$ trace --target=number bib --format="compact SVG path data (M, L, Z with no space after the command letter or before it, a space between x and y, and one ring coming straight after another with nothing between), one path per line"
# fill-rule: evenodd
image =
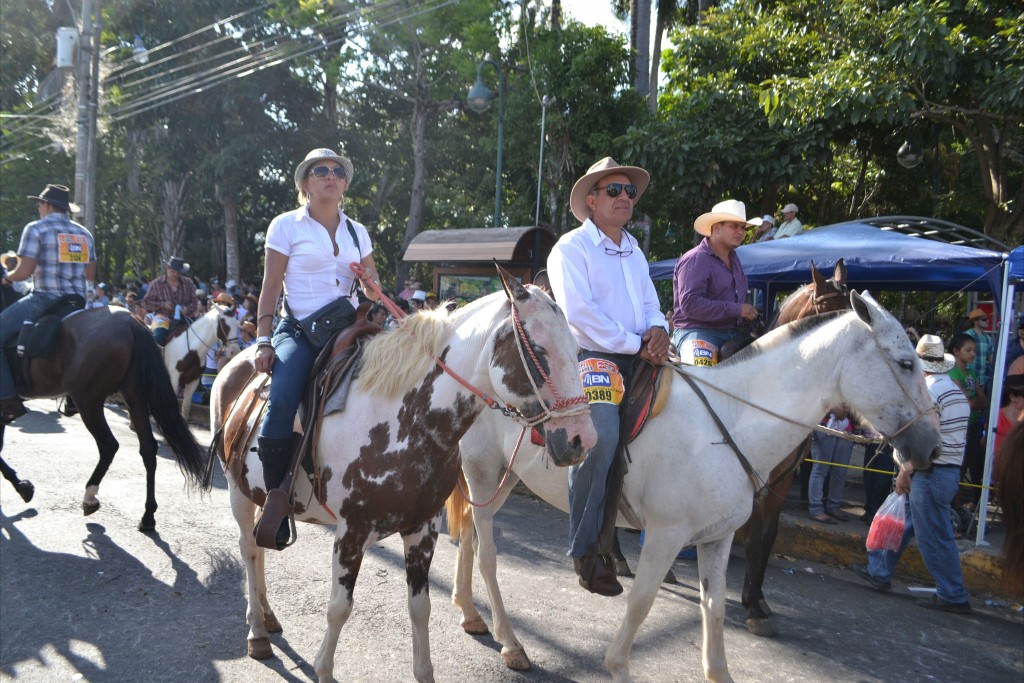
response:
M585 393L589 403L605 403L615 405L621 404L624 394L624 382L618 366L614 362L599 358L589 358L579 362L578 366Z
M692 339L684 342L680 350L680 354L683 361L695 366L711 367L717 364L718 348L713 344L704 340Z
M62 233L57 236L59 250L58 259L60 263L89 263L90 258L88 238L84 235Z
M160 314L154 315L149 328L154 331L161 329L168 330L170 326L170 319L165 316Z

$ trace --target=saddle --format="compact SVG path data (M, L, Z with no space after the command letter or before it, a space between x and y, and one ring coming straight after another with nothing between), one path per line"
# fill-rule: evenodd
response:
M18 334L9 341L3 351L7 354L12 372L15 375L20 394L25 395L31 394L31 360L51 354L56 343L62 321L68 316L85 308L85 298L77 294L61 295L61 297L45 308L43 312L36 321L25 321Z
M306 392L302 405L302 434L298 439L286 476L280 488L271 490L263 501L254 495L252 500L263 507L263 519L258 530L269 534L269 538L257 537L257 544L263 547L275 548L274 536L281 520L294 511L302 512L292 501L292 490L296 473L300 464L312 478L314 496L321 504L326 498L326 490L313 454L324 416L344 409L345 398L356 376L362 349L369 337L383 331L379 325L360 320L339 333L332 344L326 345L315 361L308 378ZM226 416L223 427L224 455L227 468L244 461L247 446L255 435L267 406L269 376L250 381Z

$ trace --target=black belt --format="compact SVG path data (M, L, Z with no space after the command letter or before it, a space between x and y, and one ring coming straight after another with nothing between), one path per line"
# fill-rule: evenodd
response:
M922 470L916 470L916 472L928 473L935 469L940 468L955 468L959 469L962 465L952 464L936 464Z

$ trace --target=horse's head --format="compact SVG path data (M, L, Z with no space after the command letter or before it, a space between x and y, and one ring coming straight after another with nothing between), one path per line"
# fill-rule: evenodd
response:
M926 387L925 377L919 358L899 322L868 295L855 292L851 292L851 304L858 320L851 320L849 329L851 345L846 370L839 379L842 398L855 409L879 432L886 436L900 452L919 469L927 468L938 453L940 439L938 419L933 409L934 403Z
M786 299L779 311L771 328L773 329L787 323L817 314L849 309L849 290L847 286L847 272L844 260L841 258L837 261L832 278L827 278L811 263L812 282L803 286Z
M493 387L507 403L517 407L527 420L542 419L548 455L559 467L579 463L596 442L596 432L590 418L577 367L577 344L561 311L543 291L535 287L525 287L505 271L501 271L508 299L503 305L504 320L499 324L492 338L493 350L489 370Z

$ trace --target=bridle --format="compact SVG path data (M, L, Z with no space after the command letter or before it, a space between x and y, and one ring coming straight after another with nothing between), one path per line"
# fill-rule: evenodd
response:
M434 362L447 374L481 400L490 408L497 410L522 426L515 450L494 494L485 503L476 503L469 498L460 481L459 486L465 499L473 506L484 507L495 499L509 475L526 431L551 419L557 419L589 414L589 402L584 394L564 399L559 393L540 362L519 317L519 313L511 294L506 286L505 290L509 301L513 320L513 336L522 366L525 371L535 398L543 408L537 415L527 416L518 408L496 398L485 394L456 373L438 357L433 357ZM364 271L360 263L351 263L350 268L378 297L396 319L404 318L406 314L384 295L376 281L363 279ZM534 379L535 370L554 397L554 402L549 405Z
M186 341L186 351L192 351L191 338L194 337L198 340L197 350L200 345L206 350L213 349L213 343L206 343L199 335L194 333L191 328L195 321L199 320L202 316L191 319L184 315L184 319L187 324L184 334ZM221 342L222 346L227 346L232 343L239 343L239 337L229 337L221 334L220 323L220 318L230 316L230 310L226 307L222 307L218 304L213 304L217 309L219 314L217 323L218 325L216 337Z

